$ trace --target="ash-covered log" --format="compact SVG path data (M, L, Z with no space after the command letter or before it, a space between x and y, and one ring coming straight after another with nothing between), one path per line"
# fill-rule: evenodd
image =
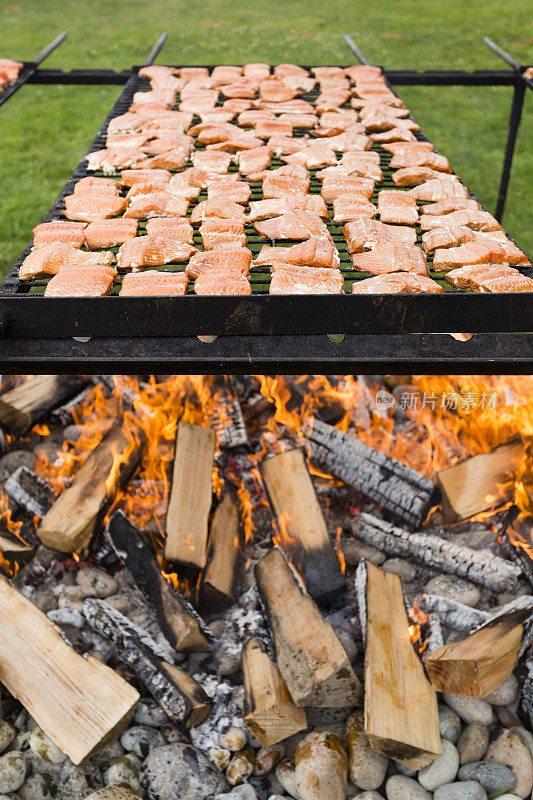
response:
M245 691L245 707L244 720L252 733L264 748L277 743L307 728L306 710L297 706L292 699L286 684L279 670L270 657L264 644L258 638L252 638L245 643L242 652L242 661Z
M223 449L231 449L249 446L248 436L240 402L226 386L215 391L212 402L207 405L206 414L210 425L215 431L219 446Z
M181 669L162 659L157 644L148 634L103 600L95 598L89 598L84 601L83 608L85 617L94 629L113 643L121 660L132 669L173 722L179 724L186 729L200 724L205 720L214 703L195 680Z
M22 384L0 395L0 422L8 428L15 436L21 436L49 411L80 391L87 379L77 376L45 375L31 376Z
M314 417L306 422L303 431L312 463L378 503L398 520L414 527L423 523L429 511L438 501L438 491L430 480L413 469L362 442L350 433L344 433Z
M515 505L509 511L509 523L506 532L502 533L500 537L500 545L505 555L518 563L527 579L533 588L533 559L530 554L533 554L533 516L520 511Z
M261 469L268 495L279 529L280 546L291 559L302 578L309 594L320 606L333 606L341 603L346 593L346 585L335 550L332 544L321 508L318 501L302 450L295 449L262 459Z
M138 692L111 669L93 657L84 658L77 654L61 637L59 629L30 601L10 585L6 579L0 577L0 681L15 698L19 699L31 716L56 745L77 765L122 732L129 722L139 698Z
M212 500L212 475L215 444L215 433L213 429L180 422L177 433L171 490L167 509L166 524L165 559L198 570L204 568L207 558L208 524Z
M30 516L42 519L50 509L54 501L54 494L48 483L27 467L20 465L15 472L10 475L4 485L4 491L14 502Z
M146 544L137 530L127 519L120 510L112 516L107 525L107 535L117 555L126 567L144 596L148 604L155 614L161 630L174 649L179 651L186 650L203 651L212 649L212 637L203 622L190 603L170 585L163 575L157 561L153 549Z
M366 543L391 555L406 557L420 564L439 569L440 571L466 578L495 592L512 590L521 574L521 569L515 564L492 554L473 550L465 546L461 546L432 534L410 533L369 513L360 513L354 524L354 534Z
M353 707L361 702L361 685L353 670L348 657L333 629L323 618L279 548L275 547L256 563L255 576L275 645L277 665L296 705L323 708L336 708Z
M207 606L211 609L221 609L234 604L238 586L240 568L242 564L241 553L241 540L238 509L231 496L230 491L226 488L226 493L214 512L210 528L207 565L203 573L200 594L202 604Z
M361 568L366 579L365 608L360 610L360 615L364 615L366 636L365 659L365 732L373 749L416 771L432 762L441 752L437 699L436 694L425 676L423 667L412 646L409 635L409 622L405 609L401 580L397 575L384 572L369 562Z
M42 520L37 532L40 540L47 547L63 552L85 552L90 542L120 488L125 486L140 462L145 442L144 436L140 430L126 434L120 425L116 425L91 453L75 475L72 485L62 493Z
M468 633L486 622L491 617L489 613L466 605L455 600L438 595L421 595L414 600L414 606L426 614L435 614L443 625L454 630L464 633Z
M471 457L437 474L437 482L441 490L443 511L447 522L460 522L488 509L496 507L511 497L512 489L512 477L519 466L524 454L524 448L521 438L500 446L490 452Z

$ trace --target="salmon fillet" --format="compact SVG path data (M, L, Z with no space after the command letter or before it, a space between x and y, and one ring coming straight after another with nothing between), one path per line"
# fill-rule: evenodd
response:
M387 241L399 241L409 245L414 245L416 241L416 231L412 228L407 226L389 225L373 219L361 220L346 223L342 230L347 243L347 248L350 254L360 253L374 248Z
M278 263L285 263L297 266L337 269L339 268L340 260L337 249L333 243L325 239L311 238L301 243L290 247L272 247L264 246L254 261L254 266L270 265Z
M227 173L233 157L228 153L220 152L209 150L204 151L197 151L193 154L192 159L194 167L208 171L223 174Z
M424 276L410 273L393 273L385 275L381 275L371 278L364 279L360 281L354 281L352 288L352 294L400 294L423 293L443 293L444 289L440 284L433 280Z
M297 138L283 137L273 137L268 141L267 148L272 155L277 158L297 153L302 149L303 145L302 140Z
M438 177L440 173L433 169L425 166L410 166L396 170L392 175L392 179L395 185L400 187L411 186L415 186Z
M415 225L418 221L418 211L416 201L410 193L397 190L381 190L378 195L378 211L382 222L406 225Z
M221 180L209 184L207 191L208 200L226 200L237 203L246 204L251 194L251 187L247 182L239 181L227 181Z
M416 142L416 137L411 131L404 128L395 127L386 131L378 133L373 133L369 136L371 140L378 143L405 142Z
M252 261L252 254L250 250L246 248L236 248L230 249L218 248L214 250L195 253L191 258L185 270L189 277L194 279L205 272L214 270L220 272L234 271L247 276L249 272Z
M244 207L238 203L234 203L227 200L220 199L216 200L209 200L200 202L194 207L190 218L192 223L201 222L207 218L211 217L215 217L219 219L229 219L244 222L246 217Z
M327 146L326 144L322 145L317 144L305 147L293 154L281 157L285 162L291 165L299 165L304 166L309 169L315 169L337 164L337 159L334 150Z
M168 133L151 140L147 143L140 146L147 155L159 155L175 148L183 148L190 154L194 148L194 139L189 135L174 132Z
M239 172L243 175L249 175L260 172L268 168L271 162L271 155L270 150L266 147L260 147L252 150L238 152L238 158Z
M246 244L246 237L244 231L244 224L237 220L212 217L205 219L199 230L204 248L208 250L218 246L229 245L241 247Z
M352 262L355 269L377 275L401 271L410 272L429 277L429 273L425 255L419 247L407 245L399 241L392 241L378 245L370 251L352 255Z
M382 111L369 114L364 118L363 125L363 130L367 133L371 133L388 131L394 128L398 128L415 132L420 132L420 126L411 119L404 119L392 116L387 113Z
M193 236L194 232L189 220L177 217L167 217L159 218L155 217L148 220L146 224L146 230L149 235L169 235L174 239L189 244L193 245Z
M457 247L453 247L436 249L433 256L433 269L445 271L459 267L479 264L496 263L502 263L506 262L504 249L494 240L485 242L475 239Z
M85 195L93 193L100 194L107 194L117 196L121 185L118 181L113 179L90 176L80 179L75 185L73 190L74 194L85 194Z
M65 206L63 213L69 219L87 222L91 222L119 216L127 209L127 201L123 198L117 197L107 194L102 195L93 193L88 195L78 194L69 195L64 198Z
M422 235L422 242L424 249L427 253L433 253L436 249L441 248L457 247L475 239L475 234L471 229L465 226L448 226L440 228L435 228Z
M260 83L259 92L259 96L262 101L279 103L289 101L295 98L297 93L296 91L288 86L280 79L276 77L264 78Z
M332 149L340 153L351 152L362 152L371 150L372 142L370 138L360 131L359 125L356 127L352 126L351 128L338 135L328 137L325 143Z
M468 198L468 189L454 176L448 176L443 174L439 179L432 179L410 190L410 193L415 199L425 201L435 201L442 200L448 197L453 197Z
M374 191L374 180L366 178L353 177L350 176L346 177L330 178L326 177L322 183L321 195L326 202L331 202L336 199L341 198L365 198L369 200L372 196Z
M89 253L78 249L72 245L58 242L45 245L31 252L24 260L19 270L19 279L25 280L47 275L55 275L61 269L99 265L110 265L114 259L114 254L109 251L94 253Z
M258 109L241 112L238 117L238 124L243 128L250 127L254 127L256 123L268 120L274 120L275 116L274 112L266 110Z
M187 292L188 282L187 276L182 272L163 272L150 270L142 273L129 273L124 276L119 294L121 296L168 296L183 295Z
M310 179L300 179L283 175L278 175L274 176L269 176L264 179L262 188L264 199L281 198L286 196L307 194L310 184Z
M450 225L461 225L469 227L473 230L490 232L491 231L501 231L502 227L498 222L490 213L481 211L461 210L440 216L423 214L420 218L420 223L422 230L429 230Z
M313 212L299 210L295 210L275 218L254 223L255 230L262 236L271 240L282 239L305 240L312 237L326 238L331 240L331 236L326 226L318 215Z
M461 267L448 272L444 279L452 286L463 291L474 292L488 291L484 287L488 284L490 290L497 286L496 291L506 291L505 283L512 287L509 291L533 291L533 280L524 276L517 270L505 264L494 265L490 264L484 264ZM521 289L517 286L527 287Z
M146 160L145 153L139 148L124 148L107 148L92 152L86 158L88 163L86 168L91 171L96 171L101 170L106 174L114 174L118 171L134 167Z
M333 222L338 223L342 223L354 220L371 219L377 215L377 207L368 200L364 198L338 198L333 200L333 209L334 211Z
M44 297L73 297L102 296L108 294L114 282L116 271L108 267L94 265L81 268L75 268L63 269L50 280L45 289Z
M324 168L316 173L316 178L321 181L327 178L335 179L342 177L357 177L370 178L376 182L381 182L383 179L383 174L380 167L371 162L345 163L341 162L336 165Z
M153 266L161 266L166 264L183 262L188 260L192 254L196 252L196 248L173 237L168 233L159 235L147 235L128 240L120 247L117 256L117 265L122 268L138 269Z
M163 169L154 170L148 169L130 169L121 171L121 181L125 186L130 187L140 184L157 181L161 183L161 185L168 184L172 175L169 170Z
M80 222L71 222L55 221L37 225L33 230L33 249L35 250L58 241L79 248L84 244L84 230L87 224Z
M395 155L414 154L423 154L429 152L434 151L434 145L429 142L415 141L417 142L394 142L382 144L382 149Z
M230 65L217 65L213 70L211 74L212 86L220 86L232 83L236 80L240 79L243 73L242 67Z
M263 119L256 122L254 126L255 136L261 139L269 139L273 136L283 136L292 137L293 133L293 128L292 124L286 122L282 122L277 119Z
M196 280L194 284L194 290L197 295L252 295L251 285L245 275L232 271L228 272L210 271L205 271Z
M505 257L504 261L513 266L531 266L531 263L523 251L513 242L509 240L503 231L489 232L491 233L479 232L475 232L474 236L478 241L485 242L483 241L496 242L504 251Z
M274 295L297 294L338 294L343 292L344 279L339 269L326 269L292 266L284 264L277 264L272 267L272 276L270 284L269 293Z
M450 197L421 207L420 211L422 215L445 215L453 212L457 210L470 210L472 211L481 210L481 205L476 200L469 198Z
M85 243L90 250L102 249L120 245L137 235L138 224L136 220L122 219L113 219L94 222L90 223L84 230Z
M391 169L405 168L409 167L422 166L428 167L436 171L447 173L451 172L450 164L447 158L434 152L427 151L422 153L415 152L398 154L394 155L390 162Z
M139 168L152 169L157 169L178 170L185 166L189 157L189 152L187 148L181 147L174 147L166 150L154 156L138 162Z
M263 63L250 63L243 66L243 73L245 77L255 80L262 80L270 75L270 65Z
M277 118L280 123L290 124L292 128L303 129L314 129L318 122L318 117L314 114L288 113L283 113Z
M124 217L138 219L163 216L174 216L183 217L187 212L189 202L184 198L176 197L167 192L153 192L133 198L124 214Z
M319 215L321 218L329 220L330 216L325 203L321 196L317 195L296 195L259 201L252 201L250 204L250 211L247 218L247 222L253 222L282 215L292 210L300 209L313 212Z
M480 290L484 292L496 293L509 292L533 292L533 279L523 275L516 270L513 275L500 276L494 275L488 275L479 281Z

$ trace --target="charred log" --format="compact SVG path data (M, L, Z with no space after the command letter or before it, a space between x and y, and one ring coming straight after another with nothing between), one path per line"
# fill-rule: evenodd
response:
M77 376L45 375L31 376L26 382L0 395L0 422L6 426L13 434L20 436L30 429L33 425L47 413L68 398L79 392L86 382L84 378Z
M54 494L48 483L37 475L30 469L21 465L7 480L4 485L4 489L7 495L29 516L41 519L47 514L54 502Z

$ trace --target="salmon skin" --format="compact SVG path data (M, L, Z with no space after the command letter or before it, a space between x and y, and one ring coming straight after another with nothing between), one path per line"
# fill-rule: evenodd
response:
M254 266L269 265L279 263L286 263L297 266L338 269L340 262L339 254L333 242L323 239L310 238L306 241L290 247L272 247L264 246L254 261Z
M137 235L138 224L136 220L122 219L110 219L90 223L83 231L86 246L91 250L107 248L120 245Z
M228 272L212 270L204 272L197 278L194 284L195 293L199 295L252 295L251 285L245 275L234 271Z
M56 222L42 223L36 226L33 230L33 249L38 249L43 246L57 242L61 242L79 248L84 244L84 230L87 223L79 222L70 222L58 221Z
M371 220L360 220L346 223L342 230L347 243L347 249L350 254L354 254L373 249L386 241L399 241L409 245L414 245L416 242L416 231L411 227L385 224L379 221L370 219Z
M407 245L399 241L391 241L377 246L370 251L352 255L352 262L355 269L378 275L400 271L411 272L418 275L429 277L429 272L425 255L419 247Z
M456 288L470 292L489 292L493 293L502 292L533 292L533 279L525 276L516 269L505 264L483 264L485 265L468 266L452 270L445 277L446 281Z
M277 264L272 267L272 276L268 293L276 295L297 294L338 294L342 293L344 282L342 274L339 269L323 269L315 267L307 267Z
M424 214L420 217L420 223L422 230L428 230L453 225L459 225L468 227L473 230L490 232L503 230L500 224L489 212L479 211L463 210L449 213L441 216Z
M475 239L475 234L471 229L465 226L448 226L440 228L435 228L423 234L422 238L422 242L424 249L427 253L432 253L439 248L457 247Z
M188 282L187 276L182 272L163 272L152 270L146 272L129 273L124 276L119 294L121 296L168 296L183 295L187 292Z
M183 262L188 260L192 254L196 252L196 248L173 237L167 233L163 235L147 235L128 240L118 249L117 262L118 267L137 269L152 266L160 266L166 264Z
M418 221L418 211L416 201L409 193L398 190L382 190L378 196L378 210L381 222L405 225L416 225Z
M424 293L443 293L444 289L440 284L433 280L424 276L410 273L400 272L402 273L391 273L361 280L362 281L354 281L352 288L352 294L401 294Z
M502 263L506 262L504 249L494 240L483 242L475 239L457 247L443 248L435 250L433 257L433 269L443 271L464 266L480 264L495 263Z
M75 297L102 296L108 294L114 282L116 271L108 267L91 265L93 266L75 267L68 269L63 269L52 278L47 285L44 293L44 297Z
M304 240L317 237L331 240L331 236L327 227L318 215L312 212L296 210L274 218L254 223L255 230L262 236L271 240L281 239Z
M110 266L114 259L114 254L109 251L94 253L82 251L71 245L59 242L51 243L31 252L24 260L19 270L19 279L24 280L49 275L55 275L62 269L100 265Z
M123 198L118 197L107 194L100 194L92 193L90 194L75 194L64 197L65 209L63 213L67 218L78 221L91 222L119 216L127 209L127 201Z
M234 248L230 249L218 248L217 249L208 251L200 251L192 256L185 270L187 275L191 278L196 279L201 273L213 271L223 272L232 271L248 276L252 260L252 254L250 250L246 248Z

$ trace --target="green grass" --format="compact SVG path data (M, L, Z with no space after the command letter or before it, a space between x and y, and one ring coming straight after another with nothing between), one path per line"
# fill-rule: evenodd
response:
M483 35L489 35L524 63L533 63L533 30L529 0L511 0L504 7L500 0L377 0L369 4L350 0L252 0L202 0L176 1L66 0L59 2L13 0L0 6L1 55L28 60L59 32L66 29L69 38L45 65L60 68L100 67L120 70L142 61L163 29L170 33L159 63L241 63L249 61L343 64L353 61L340 36L349 32L373 62L397 69L460 69L501 68L503 63L482 44ZM33 226L42 218L94 136L118 94L119 87L72 87L27 85L0 110L0 273L5 274L27 241ZM494 209L503 156L512 91L506 88L399 88L400 92L425 132L490 211ZM508 230L527 252L533 254L533 229L528 191L533 173L533 96L528 92L504 221Z

